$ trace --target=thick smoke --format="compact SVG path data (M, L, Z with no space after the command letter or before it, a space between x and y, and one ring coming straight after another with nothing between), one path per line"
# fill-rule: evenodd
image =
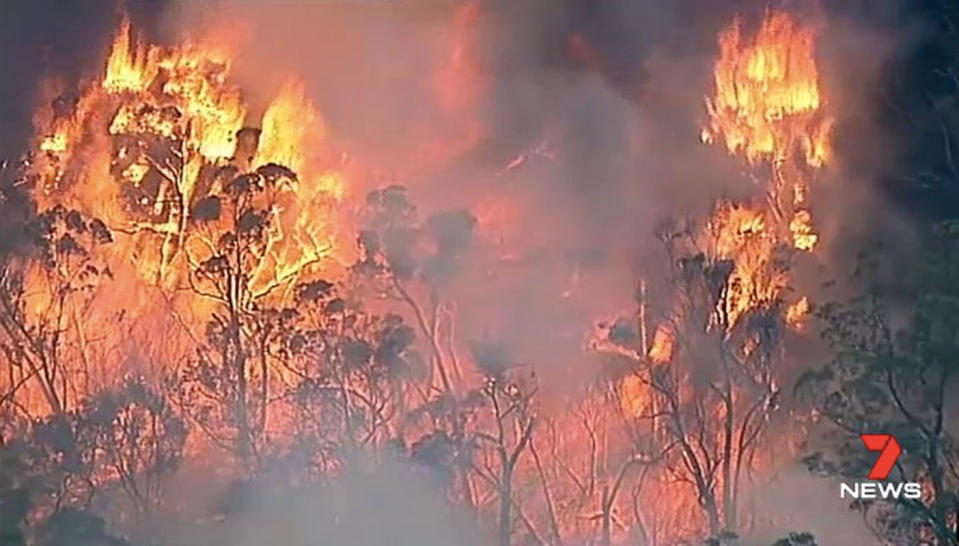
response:
M513 347L519 360L547 367L569 364L582 349L585 334L596 317L630 308L638 277L661 248L651 235L666 211L702 219L718 196L744 196L755 190L723 153L700 144L698 137L703 115L702 96L710 87L715 34L732 16L732 7L707 12L685 2L666 8L660 2L594 4L543 2L318 2L296 3L224 2L211 7L181 2L170 26L199 33L211 27L231 29L243 45L236 67L247 89L265 101L289 74L304 80L324 119L331 147L344 150L379 176L360 181L354 192L389 183L404 184L425 215L438 209L469 208L479 219L480 242L475 263L457 288L461 337L494 337Z
M465 207L477 214L483 238L468 269L455 286L460 338L492 338L507 345L517 361L533 363L548 382L553 370L582 363L583 338L596 317L631 310L638 277L660 271L661 248L653 232L666 215L703 220L718 198L744 198L761 191L720 148L703 146L697 137L705 115L702 96L711 91L716 34L738 12L748 26L762 16L767 6L759 2L475 2L474 11L457 27L465 3L452 1L372 2L220 2L210 7L182 1L169 21L171 30L199 32L211 26L228 29L243 39L237 67L246 90L266 101L289 74L302 78L323 116L330 144L371 166L376 174L353 191L361 192L386 183L403 183L422 212ZM806 293L818 293L823 283L854 264L850 249L877 231L909 232L868 183L883 169L881 150L891 144L877 137L870 114L878 68L899 42L863 27L846 9L806 9L810 17L834 14L821 45L830 111L837 115L837 163L822 186L813 188L814 204L824 243L820 257L798 264L798 286ZM761 481L756 488L781 493L761 498L796 526L852 543L865 536L859 522L833 514L842 507L814 511L808 498L831 498L833 493L788 465L776 485ZM450 69L452 105L444 105L436 77ZM884 210L885 220L876 226L876 215L849 211ZM345 503L366 491L362 487L345 494ZM327 504L321 499L311 506L322 512ZM813 350L799 358L819 358ZM428 543L455 544L449 538Z
M236 41L239 52L235 68L245 92L262 107L290 75L302 79L322 116L329 147L363 166L369 178L353 181L355 195L385 184L404 184L424 217L436 211L466 207L478 217L480 235L465 269L452 286L458 307L458 335L463 340L491 338L506 345L518 362L531 363L547 382L568 365L583 366L582 349L593 320L632 309L638 277L662 270L660 246L653 232L667 214L701 220L718 199L755 195L757 187L719 147L700 144L704 94L711 90L716 33L738 13L758 18L766 5L758 2L564 1L414 1L360 0L273 3L237 0L212 3L178 2L165 11L167 36L216 30ZM236 527L212 529L202 543L251 545L272 541L282 544L473 545L479 532L447 509L415 470L386 464L377 475L348 478L328 489L288 495L260 489L231 496L250 499L237 509ZM851 265L848 249L877 230L908 233L903 221L877 197L868 183L883 167L881 150L890 144L878 137L869 116L879 64L899 43L862 28L854 14L837 14L824 38L824 77L832 111L842 112L837 131L837 163L826 186L812 190L824 243L823 257L800 265L803 289L810 294L835 273L823 264ZM796 528L813 530L822 536L855 536L863 530L849 515L827 520L829 510L814 511L807 499L831 496L790 466L773 496L762 500L789 517ZM104 45L113 15L100 9L97 26L75 41ZM28 111L24 101L2 101L12 119ZM866 210L888 211L879 226ZM100 59L98 54L78 52L80 60ZM575 370L584 379L596 371ZM12 91L21 100L26 90Z

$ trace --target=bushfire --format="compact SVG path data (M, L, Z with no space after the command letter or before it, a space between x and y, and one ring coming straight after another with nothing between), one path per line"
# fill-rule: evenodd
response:
M718 199L710 216L664 236L670 271L669 293L654 295L642 280L635 313L583 330L586 351L569 359L596 368L589 382L564 390L541 384L535 363L518 362L498 341L457 339L458 305L441 289L464 263L470 237L500 237L503 226L488 223L514 209L509 203L490 211L439 212L423 218L410 200L415 191L398 185L376 188L363 178L362 159L342 153L303 81L290 76L262 109L251 106L232 70L234 52L216 40L187 40L174 47L147 44L126 19L120 24L100 72L75 89L48 87L36 112L34 148L24 158L22 179L35 208L37 251L19 256L4 269L0 340L8 372L0 381L10 429L40 430L40 423L67 423L78 439L88 427L117 422L127 427L121 436L90 435L92 454L48 502L76 504L115 483L133 497L131 512L144 515L164 503L161 475L179 464L215 465L226 480L263 477L269 462L298 460L296 483L330 480L390 456L431 472L451 504L473 510L498 535L500 544L673 544L696 537L734 536L747 526L743 508L752 500L747 482L773 466L776 450L791 449L766 440L777 421L784 339L801 330L811 307L809 296L790 291L792 261L815 252L820 238L809 199L830 160L831 118L815 61L816 28L786 12L770 12L753 33L736 19L719 36L712 91L704 98L702 143L723 148L757 182L753 200ZM466 125L461 146L472 147L485 137L474 110L485 92L470 29L482 23L482 3L471 2L450 17L449 48L437 54L436 75L427 86L438 108ZM548 148L544 144L509 164L507 171Z

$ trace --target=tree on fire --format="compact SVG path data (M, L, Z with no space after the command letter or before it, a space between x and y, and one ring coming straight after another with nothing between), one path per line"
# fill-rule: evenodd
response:
M885 271L879 254L865 255L857 273L866 286L865 292L847 301L827 304L819 312L825 323L823 334L836 356L826 367L804 374L796 388L814 399L822 417L834 426L823 432L828 451L810 454L805 461L813 472L862 481L874 461L860 445L858 434L880 432L892 434L904 449L889 479L920 482L925 492L921 500L857 501L850 507L865 513L877 535L896 544L932 544L940 546L959 544L959 448L948 424L949 415L948 398L959 371L955 360L959 345L959 292L954 281L959 273L959 224L951 222L934 227L924 242L918 258L907 267L895 265Z
M211 193L196 203L191 214L207 250L201 259L187 252L193 266L190 284L192 291L216 303L195 361L177 378L175 397L212 442L234 454L249 474L256 474L266 458L277 455L277 442L285 439L269 437L270 408L285 400L292 401L294 415L277 415L275 419L292 419L293 451L305 466L322 475L349 465L360 448L383 443L388 423L404 404L404 381L421 367L419 354L412 347L415 335L399 316L364 313L357 300L341 295L338 287L322 279L300 280L302 270L280 273L269 245L278 235L276 211L287 185L296 182L296 174L284 167L270 163L246 174L224 167ZM293 292L288 305L281 304L283 292Z
M730 278L735 266L732 260L710 258L689 245L688 235L665 221L660 231L669 263L673 264L670 283L677 302L665 313L660 328L666 330L670 345L666 359L654 354L657 349L643 346L644 340L636 331L635 320L620 320L607 329L597 348L629 363L626 374L635 376L650 396L630 418L654 422L651 434L657 436L667 472L693 488L707 522L710 538L720 542L734 540L743 521L738 512L745 500L742 496L743 480L750 478L762 436L776 410L779 396L775 374L785 330L784 304L779 299L767 300L752 294L748 311L734 319L730 314L732 293ZM640 299L638 317L645 321L645 293ZM769 267L787 267L785 261Z
M8 391L0 396L0 408L9 408L19 389L27 385L37 385L51 413L61 413L68 408L68 380L76 371L74 367L88 363L66 362L63 356L66 332L84 328L69 311L75 308L82 309L89 300L93 289L110 276L110 270L94 255L95 247L111 243L112 235L101 220L84 218L78 211L55 207L37 216L23 230L29 235L30 243L27 251L36 255L36 261L24 260L21 256L9 254L4 258L0 280L0 328L4 333L0 346L10 365ZM27 294L24 289L27 274L41 278L42 294ZM20 417L31 417L20 412Z

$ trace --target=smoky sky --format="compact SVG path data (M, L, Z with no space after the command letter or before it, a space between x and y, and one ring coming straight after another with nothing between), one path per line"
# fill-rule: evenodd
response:
M434 168L405 158L419 136L417 123L432 112L416 80L429 74L431 58L458 4L451 1L338 2L170 1L126 2L125 9L146 41L174 41L181 30L193 32L237 21L250 25L249 39L237 60L237 77L253 102L268 100L287 71L303 79L338 145L384 166L387 181L405 184L425 210L475 206L485 194L512 196L521 204L518 224L509 227L527 253L519 258L483 255L453 290L463 312L458 329L467 341L488 336L507 344L521 362L566 363L582 351L584 333L600 313L630 308L637 277L649 264L653 228L666 212L703 218L718 197L743 197L757 190L719 147L703 147L697 137L704 113L702 96L710 92L717 32L740 13L747 24L759 18L770 3L753 1L481 0L474 46L486 87L474 108L485 134L469 150ZM881 173L897 139L883 132L875 116L876 91L890 75L884 65L923 25L895 26L900 2L794 2L773 3L793 9L824 8L831 25L821 43L835 60L822 66L834 107L844 112L837 121L836 146L841 181L816 202L824 235L876 229L895 222L895 214L876 222L874 192L870 180ZM99 70L119 16L115 1L23 0L4 4L0 42L4 76L0 82L0 150L4 159L19 156L30 133L31 113L40 79L56 75L69 85ZM336 509L355 511L372 497L386 499L389 510L408 501L406 477L400 472L394 497L375 486ZM268 507L258 511L269 523L251 518L251 532L287 523ZM546 141L550 157L535 154L518 169L506 170L513 158L534 148ZM303 512L345 500L304 498ZM357 529L346 528L343 542L379 544L383 539L356 539ZM434 532L441 537L454 536L457 528L438 522ZM291 534L308 537L318 532L318 528L292 529ZM415 533L398 544L427 543ZM423 516L414 510L400 517L422 522ZM452 537L436 543L456 544Z
M530 352L549 346L574 351L596 310L579 308L582 298L557 299L558 294L590 290L597 308L607 308L631 296L637 278L651 261L652 229L666 215L705 217L718 197L747 197L757 190L718 146L703 147L697 137L704 118L703 95L710 93L717 32L739 14L746 25L755 24L771 4L755 1L715 2L692 1L485 0L477 2L479 15L470 41L484 87L472 109L483 136L449 162L420 161L416 142L425 139L456 140L456 127L445 133L425 90L460 1L418 0L403 2L236 2L130 2L124 8L145 41L176 42L183 32L202 35L205 30L246 26L245 42L236 60L235 75L255 110L269 100L284 77L291 73L304 81L336 144L387 173L379 179L357 181L366 190L385 182L405 184L425 211L473 206L486 195L502 195L522 203L510 235L532 251L512 265L521 281L488 285L468 278L459 299L479 298L471 313L473 336L491 327L537 339ZM3 156L17 156L30 132L31 109L40 78L55 76L70 84L99 70L122 8L110 0L76 3L47 1L13 3L3 21L4 61L18 77L3 80ZM824 199L827 207L852 195L861 208L874 198L866 180L882 167L875 150L887 147L871 126L868 92L844 81L838 69L835 103L851 93L851 124L839 119L836 148L855 161L856 176L839 186L842 198ZM843 60L875 50L866 38L889 23L893 2L866 2L823 6L838 22L822 41ZM837 234L862 225L855 216L822 215L823 226ZM535 156L514 171L503 172L517 154L528 153L545 141L549 153ZM797 12L815 11L816 3L777 2ZM570 332L562 343L542 340L543 332ZM874 59L861 70L862 78L875 77ZM864 134L879 146L862 146Z
M104 53L110 42L117 20L118 9L123 6L134 22L148 36L155 36L154 24L168 3L162 0L144 0L120 3L113 0L12 0L3 2L0 20L0 62L4 75L0 80L0 157L8 159L17 157L23 150L31 129L31 118L38 85L43 77L58 77L69 83L100 68Z

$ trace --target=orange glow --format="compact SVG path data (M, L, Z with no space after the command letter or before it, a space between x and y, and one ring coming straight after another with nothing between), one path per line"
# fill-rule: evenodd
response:
M794 146L801 145L805 153L805 160L812 166L822 166L828 158L828 138L831 121L820 113L823 100L819 86L819 76L814 55L816 30L800 25L791 14L774 12L765 19L752 42L744 41L739 20L719 35L720 56L714 72L716 95L706 101L710 120L702 135L708 143L721 138L730 153L741 153L751 162L768 159L780 159L791 153Z
M702 135L706 143L721 141L729 153L742 157L748 165L757 169L768 168L766 200L749 203L720 203L706 227L711 256L719 260L732 260L734 268L728 279L728 295L722 311L731 328L749 308L770 303L780 296L788 281L787 273L774 265L773 255L778 246L787 245L799 251L813 251L819 239L808 204L809 182L815 171L829 160L829 141L832 119L823 112L825 100L819 85L819 75L814 53L816 33L814 28L802 25L793 15L775 11L767 16L752 39L744 37L739 19L719 35L719 55L714 72L715 95L706 99L707 122Z
M672 332L664 326L660 326L656 331L653 338L652 345L649 350L648 357L655 363L659 364L668 362L672 357L675 340Z

